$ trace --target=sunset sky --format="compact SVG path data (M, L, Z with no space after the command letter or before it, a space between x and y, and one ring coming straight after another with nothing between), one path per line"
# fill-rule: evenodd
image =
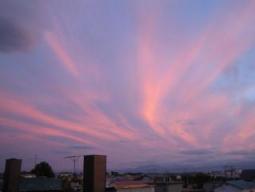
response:
M187 168L222 166L228 164L244 166L255 163L255 6L255 0L74 0L25 0L1 0L0 5L0 153L0 171L3 170L5 159L10 157L23 158L23 169L32 169L35 154L39 161L46 160L57 170L72 169L72 161L63 158L69 155L98 154L107 154L109 169L121 169L148 166L163 166L185 170Z

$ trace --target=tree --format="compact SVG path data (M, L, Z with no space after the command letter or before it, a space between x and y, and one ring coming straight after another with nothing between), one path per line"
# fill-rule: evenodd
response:
M55 177L55 175L50 165L46 162L41 162L35 166L34 169L32 169L31 173L35 174L37 176L54 177Z
M193 182L196 186L198 188L203 188L203 186L205 183L210 181L211 177L208 175L203 173L199 173L194 176L193 177Z

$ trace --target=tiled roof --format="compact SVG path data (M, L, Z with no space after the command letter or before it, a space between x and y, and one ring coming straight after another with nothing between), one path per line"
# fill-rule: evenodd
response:
M152 187L152 185L139 181L117 181L119 182L115 182L113 185L114 187L118 189L131 188L143 188Z
M61 180L53 178L45 178L41 177L43 178L36 178L22 179L19 184L19 188L20 192L38 191L58 191L62 190L62 184Z
M255 182L240 180L231 180L233 181L229 181L226 183L240 189L250 189L255 188Z

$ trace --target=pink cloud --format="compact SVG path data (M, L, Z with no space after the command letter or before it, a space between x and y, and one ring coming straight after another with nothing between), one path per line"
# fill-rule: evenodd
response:
M143 118L154 131L157 134L163 137L170 137L167 133L178 136L184 141L193 145L198 145L197 136L202 132L191 133L182 126L177 124L172 123L180 118L184 118L182 110L189 111L184 113L189 115L190 119L199 117L201 115L212 116L226 107L230 107L227 97L211 96L208 92L209 87L214 83L216 79L244 53L254 44L254 36L248 36L244 38L240 38L245 30L251 26L253 21L252 17L254 5L252 2L244 6L237 9L235 13L230 13L227 17L223 17L225 13L215 22L204 30L191 45L183 42L180 37L180 42L183 48L172 58L168 58L162 55L163 50L156 50L155 47L159 47L156 40L156 17L152 15L151 17L145 18L141 21L140 37L138 41L138 61L140 76L140 88L142 96L141 114ZM216 129L216 124L213 126L204 126L202 131L208 138L213 129ZM176 103L174 108L167 109L166 103L171 101ZM168 65L167 70L161 71L163 65ZM192 67L196 64L196 68ZM191 78L185 78L186 76Z
M48 44L52 50L55 54L58 59L63 63L65 68L73 75L76 77L80 74L79 73L76 65L75 62L61 44L59 40L54 33L50 32L46 32L45 35L45 39Z

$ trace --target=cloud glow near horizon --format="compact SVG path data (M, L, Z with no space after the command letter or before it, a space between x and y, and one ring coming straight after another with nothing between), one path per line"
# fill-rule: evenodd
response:
M42 160L47 160L58 170L64 169L71 164L62 158L67 155L100 153L108 156L108 167L115 169L151 165L165 165L179 168L200 166L207 167L229 163L238 164L254 163L255 151L255 15L255 4L253 0L233 1L227 0L203 1L205 0L142 1L60 1L12 1L0 2L0 136L1 170L5 158L12 157L24 158L25 169L31 168L35 154Z

